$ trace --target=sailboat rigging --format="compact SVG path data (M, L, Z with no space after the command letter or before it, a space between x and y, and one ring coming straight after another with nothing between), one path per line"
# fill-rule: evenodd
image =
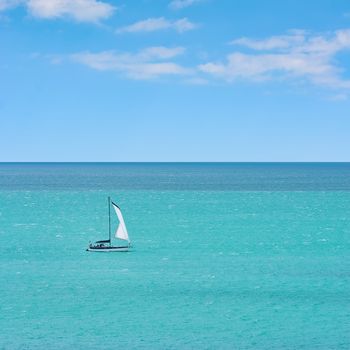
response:
M85 250L95 252L123 252L128 251L131 246L130 241L124 219L121 211L118 205L111 201L110 197L108 197L108 203L109 225L109 240L99 240L94 243L90 243L88 248ZM127 245L117 246L112 246L111 225L111 206L112 206L118 218L119 222L115 235L115 238L122 240L127 243Z

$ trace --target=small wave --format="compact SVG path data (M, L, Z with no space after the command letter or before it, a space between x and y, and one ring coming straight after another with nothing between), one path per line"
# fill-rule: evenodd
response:
M12 225L15 227L22 226L36 226L39 224L35 223L17 223Z

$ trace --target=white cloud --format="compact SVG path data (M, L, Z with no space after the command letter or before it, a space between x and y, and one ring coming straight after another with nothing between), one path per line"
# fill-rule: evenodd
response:
M329 100L334 101L347 101L349 98L348 94L342 93L341 93L330 97Z
M186 18L179 19L174 21L168 20L163 17L157 18L151 18L141 21L135 23L131 25L121 28L117 31L118 33L127 32L131 33L140 32L149 32L168 29L173 29L181 33L195 28L196 24L192 23Z
M185 75L191 72L187 69L176 63L164 60L176 57L184 52L184 48L180 47L173 48L159 47L149 47L137 53L119 53L112 51L107 51L96 53L84 52L75 54L71 56L71 59L76 62L83 64L93 69L104 71L115 71L123 74L132 79L153 79L165 75Z
M113 13L115 9L112 5L101 1L91 0L29 0L27 3L28 10L33 16L41 18L48 18L46 19L68 16L78 21L95 22L110 17Z
M197 77L192 77L194 78L186 79L184 82L191 85L207 85L209 84L208 80L207 80L203 78Z
M2 11L10 9L15 7L23 3L23 0L0 0L0 11Z
M341 70L335 63L335 56L341 51L350 50L350 29L336 31L330 34L314 36L302 31L296 31L292 32L288 35L276 36L261 40L242 38L234 40L231 44L243 46L254 51L248 53L240 51L233 52L227 56L225 62L208 62L198 66L200 71L225 80L232 81L239 79L258 81L272 79L300 79L307 80L313 84L320 85L332 88L345 89L350 89L350 80L343 79L341 76Z
M261 40L256 40L244 37L232 41L230 44L235 45L239 45L247 47L251 49L258 50L265 50L282 49L287 48L300 43L304 42L305 38L305 31L291 31L291 34L287 35L277 36L273 36L269 38Z
M182 47L177 47L171 48L159 46L157 47L150 47L142 50L137 56L143 59L168 59L183 54L186 50Z
M177 10L185 8L190 6L203 0L173 0L169 3L169 7L172 9Z
M0 0L0 10L4 10L15 7L22 4L26 6L29 13L33 16L39 18L49 19L65 17L69 17L82 22L97 22L100 20L105 19L111 16L115 10L115 7L105 2L97 0Z

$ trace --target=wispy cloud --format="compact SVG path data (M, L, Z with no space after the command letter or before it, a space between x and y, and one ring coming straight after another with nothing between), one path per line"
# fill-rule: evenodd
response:
M259 40L244 37L234 40L229 43L232 45L238 45L246 47L251 49L258 50L286 49L304 42L305 38L305 31L299 30L291 30L289 35L273 36L265 39Z
M342 70L335 62L335 57L339 52L350 49L350 30L347 29L321 35L315 35L302 31L293 31L285 35L279 36L275 36L260 40L243 37L235 40L230 43L254 51L250 52L236 50L227 56L225 62L208 62L198 66L200 71L230 82L240 79L256 81L275 79L301 79L306 80L314 84L324 86L331 88L346 89L350 89L350 80L342 78L341 74Z
M203 1L201 0L173 0L169 3L169 7L172 9L177 10L185 8L190 6L194 4Z
M344 93L339 93L341 94L337 94L330 97L329 100L334 101L347 101L349 99L349 95Z
M38 18L49 19L68 17L80 22L97 22L111 16L114 12L116 8L108 3L96 0L0 0L0 10L6 10L21 5L25 5L29 13L33 16Z
M10 9L15 7L19 5L25 1L23 0L0 0L0 11L2 11Z
M191 78L184 80L184 83L192 85L208 85L209 83L210 82L206 79L198 77L195 77Z
M157 46L153 47L149 47L144 49L139 52L137 56L140 58L147 60L152 59L168 59L181 55L185 52L185 48L183 47L175 47L171 48L160 46Z
M183 18L178 20L169 20L162 17L157 18L149 18L145 20L137 22L131 25L121 28L117 30L118 33L129 32L127 33L146 32L150 32L169 29L173 29L180 33L194 29L197 25L191 22L187 18Z
M97 53L85 52L77 53L70 56L73 61L83 64L93 69L104 71L114 71L133 79L153 79L165 75L186 75L190 73L190 70L174 62L167 60L182 54L186 50L181 47L170 48L164 47L150 47L140 51L137 53L132 53L126 52L122 53L111 51L106 51Z

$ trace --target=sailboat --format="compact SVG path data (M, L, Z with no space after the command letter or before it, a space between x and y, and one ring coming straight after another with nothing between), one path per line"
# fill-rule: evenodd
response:
M131 246L130 241L122 213L118 205L111 201L110 197L108 197L108 202L109 224L109 240L101 240L94 243L90 243L86 250L92 252L124 252L128 251ZM111 206L113 207L119 220L119 224L115 234L116 238L128 243L120 246L113 246L111 238Z

